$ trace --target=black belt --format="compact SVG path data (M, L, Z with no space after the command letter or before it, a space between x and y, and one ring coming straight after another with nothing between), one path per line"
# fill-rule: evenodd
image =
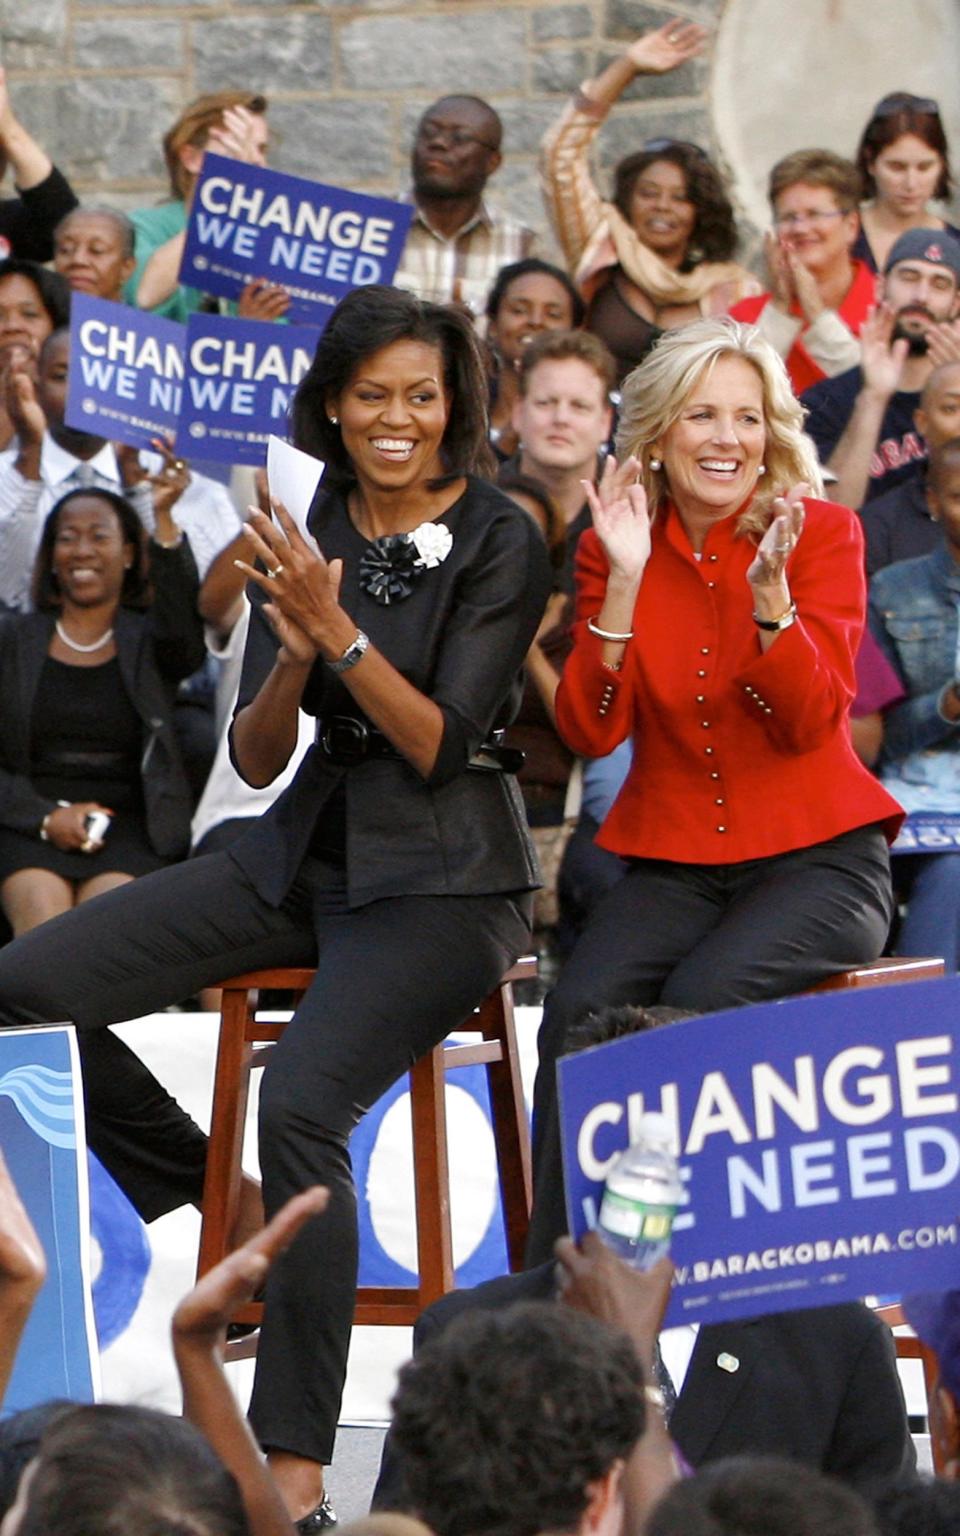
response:
M352 766L369 759L402 759L402 755L382 732L363 721L349 715L334 715L317 718L315 741L318 750L329 761L339 766ZM522 751L501 745L502 732L495 732L492 740L482 744L467 766L474 769L515 773L522 767L526 757Z

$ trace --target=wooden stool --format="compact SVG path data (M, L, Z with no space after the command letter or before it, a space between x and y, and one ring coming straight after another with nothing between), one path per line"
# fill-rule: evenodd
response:
M942 978L945 974L945 961L939 958L917 958L883 957L869 964L838 973L825 979L810 990L814 992L883 986Z
M522 957L505 975L496 989L457 1030L479 1035L477 1043L437 1046L410 1069L410 1087L419 1275L416 1287L358 1287L354 1321L366 1325L410 1325L427 1305L454 1288L444 1085L448 1070L478 1063L486 1067L508 1255L511 1269L521 1268L531 1206L531 1170L528 1120L521 1079L514 1021L512 982L537 976L537 957ZM259 1021L254 996L260 989L290 991L295 1007L314 978L312 969L283 968L250 972L223 983L220 1030L203 1201L197 1274L202 1275L225 1256L239 1208L242 1149L251 1069L265 1064L270 1049L282 1034L286 1023ZM235 1321L260 1324L263 1304L252 1302L237 1311ZM245 1342L228 1352L233 1359L255 1352L255 1341Z

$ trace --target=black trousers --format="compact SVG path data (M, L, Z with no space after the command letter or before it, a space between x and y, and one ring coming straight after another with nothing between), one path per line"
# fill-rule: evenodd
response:
M206 1140L136 1056L104 1026L151 1012L248 968L315 963L317 976L264 1070L260 1100L260 1155L267 1216L303 1187L322 1182L332 1191L328 1211L305 1229L270 1274L250 1417L262 1445L323 1461L331 1459L350 1336L357 1268L356 1205L346 1138L366 1110L414 1061L466 1018L529 941L528 896L397 897L349 911L342 873L315 859L306 860L294 889L279 910L266 905L228 853L198 858L143 878L39 927L0 953L0 1024L72 1021L78 1026L90 1144L147 1220L201 1196Z
M882 951L893 913L888 849L881 831L867 826L814 846L780 855L728 865L690 865L657 860L633 860L625 877L600 901L546 1004L538 1041L539 1063L535 1086L533 1130L534 1204L527 1250L528 1266L549 1260L555 1240L567 1231L557 1110L556 1067L568 1029L590 1011L608 1005L661 1003L705 1013L802 992L831 974L875 959Z

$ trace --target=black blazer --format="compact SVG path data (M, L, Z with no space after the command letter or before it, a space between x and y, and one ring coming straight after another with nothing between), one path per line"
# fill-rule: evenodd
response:
M849 1303L701 1327L668 1428L687 1462L693 1467L734 1455L768 1454L789 1457L859 1487L914 1471L916 1460L898 1377L892 1336L886 1325L861 1303ZM466 1290L453 1292L425 1310L414 1327L414 1353L469 1307L503 1307L518 1301L556 1299L555 1265L551 1262L520 1274L504 1276ZM404 1508L402 1465L388 1431L373 1508ZM738 1362L734 1372L717 1366L721 1353Z
M514 776L468 768L469 760L493 729L509 723L519 703L522 663L540 621L551 585L545 544L532 519L492 485L470 477L465 494L440 518L454 538L445 561L420 575L408 596L384 606L362 588L360 565L371 548L353 526L340 497L321 496L310 513L309 526L325 557L345 562L339 600L371 641L412 685L435 701L445 716L437 763L426 781L403 759L368 759L348 769L332 764L314 747L307 754L292 785L230 850L266 901L279 905L294 881L326 801L346 778L348 900L352 907L394 895L488 894L531 889L540 878ZM262 611L263 593L251 591L252 611L237 706L241 710L256 694L273 665L278 644ZM320 661L313 668L303 698L304 711L317 716L362 715L345 684Z
M151 569L155 596L151 608L144 612L120 607L114 624L117 655L123 684L141 720L143 745L141 764L148 836L155 851L164 858L182 857L188 850L192 801L173 731L173 706L176 682L201 666L205 653L202 622L197 611L198 575L186 537L174 550L151 544ZM34 790L29 778L31 725L34 699L56 619L52 612L0 616L0 697L3 701L3 728L0 732L0 825L29 834L37 832L44 817L56 804Z

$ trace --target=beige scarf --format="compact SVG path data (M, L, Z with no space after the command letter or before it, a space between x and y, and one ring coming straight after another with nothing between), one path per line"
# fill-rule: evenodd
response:
M588 301L594 294L604 273L614 262L622 268L626 276L644 292L658 309L673 305L695 305L701 308L706 295L721 285L730 285L731 293L725 296L725 307L752 293L760 292L760 285L750 272L734 262L700 262L691 272L681 273L670 267L643 243L614 204L603 203L604 218L583 252L577 274L578 285Z

